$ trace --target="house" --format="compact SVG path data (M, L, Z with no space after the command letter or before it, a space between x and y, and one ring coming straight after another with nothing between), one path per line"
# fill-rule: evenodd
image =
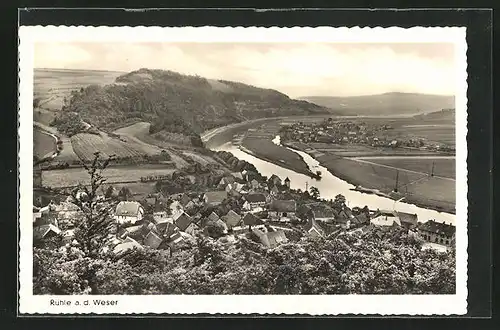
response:
M396 211L396 213L400 219L401 225L408 229L411 229L416 227L418 222L418 218L417 214L413 214L402 212Z
M227 185L231 184L235 182L235 177L233 176L224 176L219 182L217 186L218 189L225 189Z
M286 179L284 181L285 186L289 189L290 189L290 180L287 176Z
M420 235L425 241L429 242L443 245L448 246L452 246L454 245L456 229L454 225L443 222L438 222L434 220L429 220L421 225L418 230Z
M186 208L186 207L192 200L192 199L189 195L184 193L178 200L183 207Z
M268 248L274 248L281 244L287 243L288 241L285 234L283 230L280 230L264 232L263 230L254 228L252 231L260 240L262 244Z
M241 221L241 216L232 210L230 210L227 214L221 217L221 218L226 224L228 228L229 229L230 229L239 225Z
M144 239L144 245L145 245L153 249L157 249L159 247L163 240L163 238L158 235L152 230L148 232Z
M255 179L253 179L249 182L250 184L250 188L253 189L258 189L260 187L260 183Z
M184 208L181 202L177 200L174 200L169 206L170 210L173 215L180 213L182 213L184 210Z
M317 221L326 222L330 223L335 222L335 218L339 215L338 214L333 208L323 205L312 205L308 207L311 209L311 214L314 220Z
M378 226L382 227L401 226L401 222L399 217L397 213L394 211L381 210L377 210L374 215L370 222L375 225Z
M245 202L244 201L243 208L246 210L253 210L265 206L267 201L266 202L266 197L264 194L260 193L252 193L245 195L243 198Z
M126 223L134 224L138 221L142 220L144 214L144 210L140 203L133 201L121 201L116 207L114 218L118 224L128 224Z
M127 237L123 242L118 244L114 247L113 252L116 255L122 255L127 252L134 249L142 250L143 246L133 239L129 237Z
M290 219L295 217L296 209L296 204L295 200L273 200L270 206L269 215L271 219L279 221L290 221Z
M218 215L214 212L213 212L208 216L208 220L211 221L215 222L219 220L220 219Z
M61 234L61 230L57 227L52 224L46 224L48 225L44 225L38 226L33 228L33 241L35 242L54 237L60 234Z
M265 223L259 218L253 214L251 213L247 213L243 218L243 224L247 226L250 226L261 225Z
M211 191L205 193L203 198L206 204L208 204L214 206L221 204L227 197L228 196L226 191Z
M124 228L121 228L118 234L118 235L121 239L125 239L126 237L130 237L137 241L138 240L142 240L145 234L145 226L141 224L142 225L137 225Z
M305 231L311 236L315 237L324 236L324 232L323 230L313 218L309 218L308 222L307 223L304 228Z
M243 180L243 176L242 173L238 172L232 172L231 175L237 180L243 181L241 180Z
M195 224L193 222L193 218L183 211L174 216L174 223L179 229L179 230L190 234L194 233L195 228Z
M268 181L275 185L282 185L282 181L281 180L277 175L273 174L269 179Z

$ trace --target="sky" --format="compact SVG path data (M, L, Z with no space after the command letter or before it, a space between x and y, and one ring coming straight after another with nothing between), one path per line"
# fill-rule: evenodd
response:
M450 43L359 43L355 44L337 43L138 43L88 43L36 43L35 48L34 68L88 69L130 72L141 68L164 69L214 79L232 80L253 85L258 87L275 89L295 98L305 96L342 96L365 95L393 92L401 92L455 95L456 67L454 44Z

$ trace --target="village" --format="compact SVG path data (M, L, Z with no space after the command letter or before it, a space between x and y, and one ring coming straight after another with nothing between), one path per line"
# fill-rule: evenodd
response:
M385 133L393 129L392 125L384 124L368 124L364 122L342 121L334 121L331 117L319 123L297 123L281 127L280 134L284 140L306 143L316 142L321 143L350 144L364 145L373 147L396 148L406 148L433 151L454 151L454 148L443 143L429 142L422 138L406 137L391 138L390 135Z
M194 180L183 180L179 177L158 181L156 191L143 198L136 198L126 187L119 190L111 186L96 198L104 204L113 206L111 213L114 225L103 250L120 256L131 250L148 248L169 250L171 254L199 234L229 244L236 242L240 237L246 237L271 249L291 241L297 241L307 236L324 237L342 232L352 233L374 230L389 230L396 227L402 228L419 237L431 245L446 249L455 245L455 229L453 225L433 221L419 222L417 215L391 210L371 210L366 207L348 207L344 196L338 194L333 201L319 198L320 192L314 186L307 191L291 189L289 177L282 179L275 175L267 178L249 169L224 174L214 185L202 189ZM79 246L74 236L78 220L84 216L70 196L57 203L52 200L45 206L33 206L33 246L39 246L57 237L58 247ZM174 189L162 189L164 183L171 188L171 181L180 182L184 183Z

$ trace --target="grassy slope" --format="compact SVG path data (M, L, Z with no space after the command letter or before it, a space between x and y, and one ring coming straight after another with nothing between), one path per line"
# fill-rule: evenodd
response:
M301 97L301 99L326 107L338 112L348 115L393 115L412 114L436 111L449 108L454 108L455 105L453 96L447 96L411 93L384 93L386 94L343 97L323 96L311 96Z

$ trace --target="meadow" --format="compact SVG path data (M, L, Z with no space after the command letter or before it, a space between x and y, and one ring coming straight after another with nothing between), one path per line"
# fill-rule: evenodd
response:
M161 165L151 164L145 164L138 167L136 166L116 166L107 168L103 174L107 178L107 183L132 182L140 181L141 177L153 175L165 175L173 173L175 170ZM67 169L42 171L42 181L44 186L55 188L74 186L80 184L87 184L89 181L89 176L84 168L69 168Z
M34 141L33 145L34 155L41 159L50 154L56 152L56 142L54 138L48 134L44 133L40 130L35 128L33 131L33 137Z
M62 107L64 103L64 98L69 96L71 91L86 87L93 84L104 85L114 83L115 79L123 73L119 72L102 71L82 70L50 69L34 69L34 98L39 100L38 107L43 110L54 111L59 111Z
M385 159L372 159L368 158L367 161L379 164L390 166L397 168L419 172L426 173L431 173L433 172L435 176L450 178L455 179L455 167L456 159L442 159L422 158L418 157L412 158L405 158L403 159L395 157L389 157Z

